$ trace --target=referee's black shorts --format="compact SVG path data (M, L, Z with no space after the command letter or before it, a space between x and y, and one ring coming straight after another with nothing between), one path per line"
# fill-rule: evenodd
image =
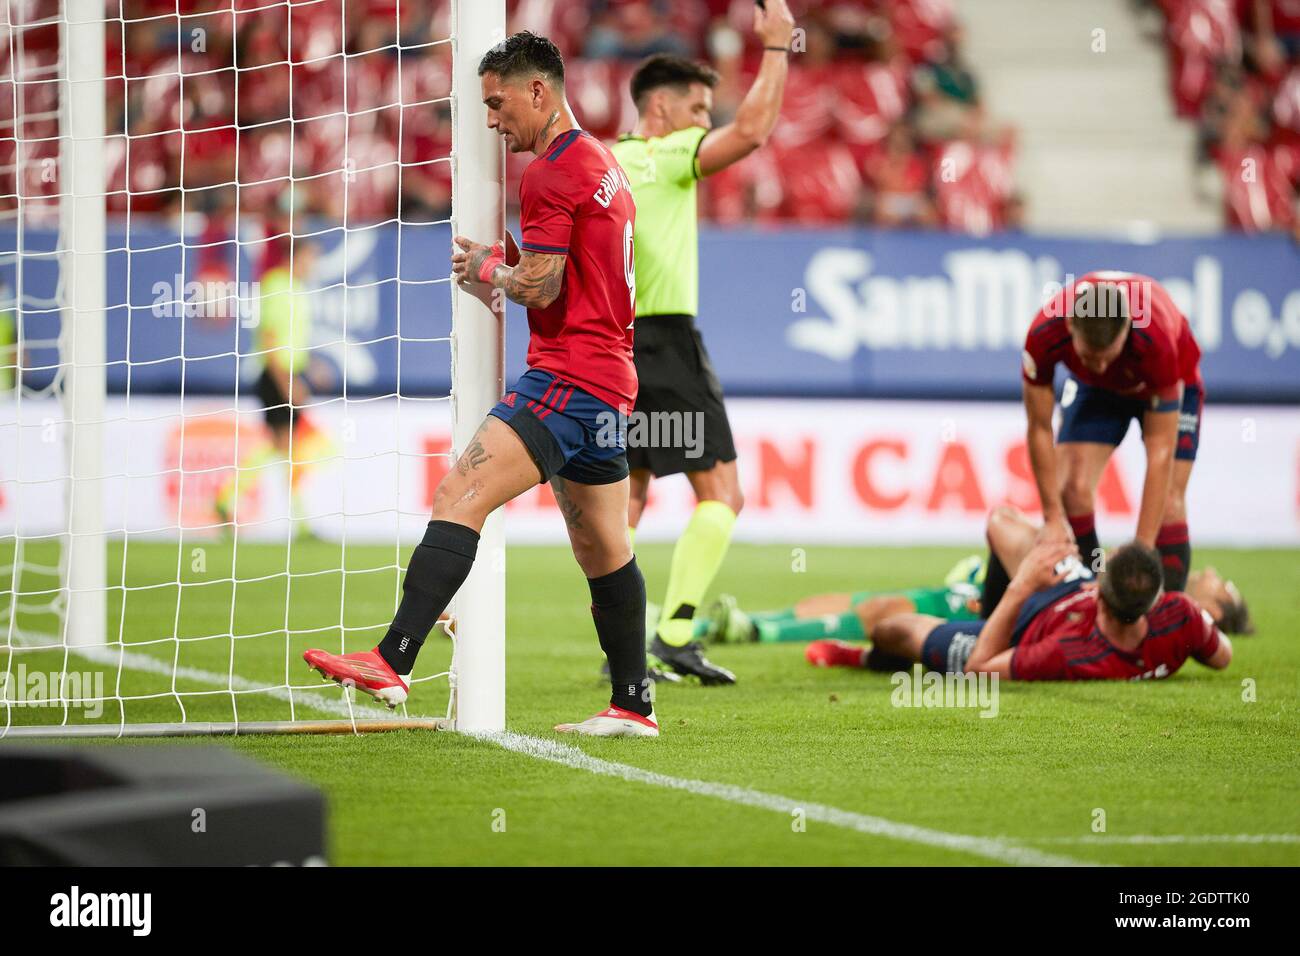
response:
M632 470L649 470L657 477L680 473L708 470L720 462L734 461L737 456L719 382L693 318L688 315L639 316L635 322L634 358L638 379L638 390L634 415L648 416L658 413L698 414L699 441L690 444L679 442L669 444L637 442L635 430L630 427L627 451L628 466ZM653 435L658 429L646 429Z
M264 368L256 382L255 389L263 409L264 416L267 426L273 428L282 428L291 427L295 424L296 410L290 405L288 397L284 395L279 386L268 370Z

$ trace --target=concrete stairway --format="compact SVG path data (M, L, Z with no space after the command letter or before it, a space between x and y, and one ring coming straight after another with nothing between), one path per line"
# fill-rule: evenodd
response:
M1142 35L1139 17L1124 0L956 0L966 32L965 49L992 117L1015 124L1021 136L1017 180L1027 199L1027 227L1044 234L1103 234L1150 238L1153 234L1214 231L1220 224L1218 205L1197 198L1194 180L1194 125L1175 118L1169 93L1164 48ZM1094 52L1097 30L1104 30L1105 52Z

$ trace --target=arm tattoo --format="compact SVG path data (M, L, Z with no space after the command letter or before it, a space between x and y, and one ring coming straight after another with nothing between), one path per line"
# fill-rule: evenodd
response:
M571 530L581 530L583 526L581 520L583 511L565 492L566 481L561 477L557 476L551 479L551 485L567 527Z
M522 252L519 264L513 268L500 266L496 270L493 284L503 289L511 300L530 308L544 308L556 300L561 293L567 256L560 254L541 254Z

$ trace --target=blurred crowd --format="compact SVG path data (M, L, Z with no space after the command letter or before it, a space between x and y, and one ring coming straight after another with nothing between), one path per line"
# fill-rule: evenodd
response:
M219 232L240 212L266 217L307 214L358 224L392 219L430 221L447 217L450 208L451 82L450 11L446 0L233 0L189 0L107 0L108 29L107 166L112 213L203 213ZM791 0L799 26L782 119L768 148L704 184L701 212L716 223L862 223L983 233L1019 226L1021 205L1012 185L1013 135L988 120L975 79L963 58L962 34L949 0ZM567 58L569 98L583 126L611 140L636 122L626 83L639 59L663 50L706 59L720 72L715 122L727 122L748 87L761 53L751 32L753 0L519 0L509 3L511 30L527 28L553 37ZM47 160L57 156L58 0L9 0L0 66L0 124L17 122L19 143L0 141L3 202L57 193ZM527 156L510 158L511 194Z
M1221 192L1226 227L1249 232L1291 230L1300 241L1300 29L1300 0L1143 0L1161 16L1162 34L1169 50L1171 91L1178 115L1198 124L1198 161L1214 192Z

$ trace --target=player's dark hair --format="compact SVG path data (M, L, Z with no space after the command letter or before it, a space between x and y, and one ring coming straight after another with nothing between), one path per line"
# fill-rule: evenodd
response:
M677 87L682 91L692 83L699 82L712 89L719 81L719 74L709 66L684 57L668 54L656 54L649 57L638 66L630 81L631 96L638 109L643 108L645 96L654 90L667 86Z
M1088 283L1080 284L1075 290L1070 310L1071 326L1080 333L1089 347L1100 350L1108 347L1113 343L1130 321L1130 313L1127 292L1123 284L1112 282Z
M1161 591L1163 583L1163 568L1159 554L1155 549L1135 541L1122 546L1108 556L1100 580L1099 594L1111 616L1124 625L1135 623L1153 607Z
M1255 633L1255 627L1244 599L1233 586L1230 590L1231 601L1221 602L1222 611L1220 619L1215 623L1224 633L1231 634L1251 635Z
M555 85L562 86L564 79L564 62L560 51L551 40L528 31L513 34L491 49L481 58L477 72L480 77L490 71L505 79L525 74L541 74Z

